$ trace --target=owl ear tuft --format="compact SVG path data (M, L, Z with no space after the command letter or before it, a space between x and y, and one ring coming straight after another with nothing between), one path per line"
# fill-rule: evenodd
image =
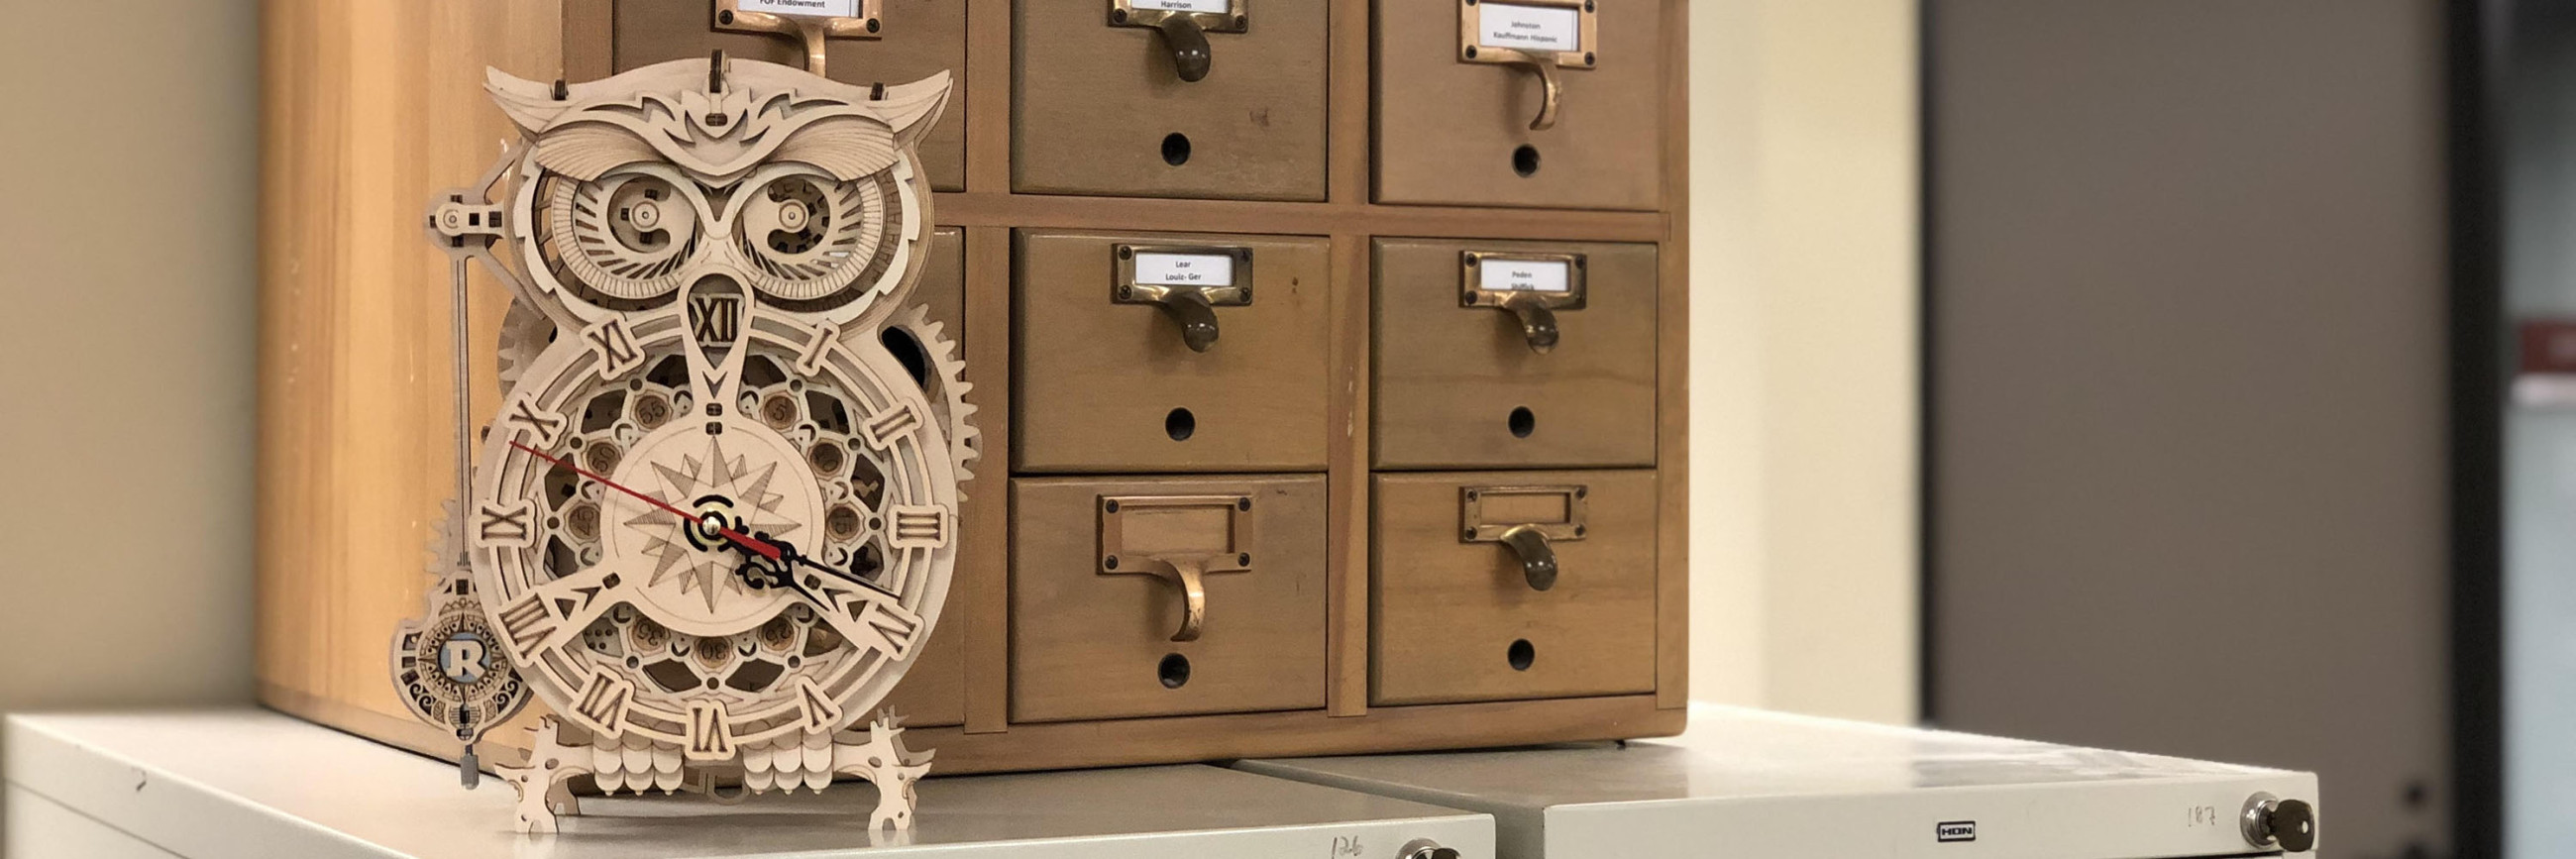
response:
M896 143L907 148L916 147L919 142L938 121L947 104L952 86L951 73L944 70L918 81L887 87L882 98L872 100L866 103L892 127Z
M496 105L527 135L533 137L579 102L570 98L560 99L555 97L555 88L561 82L540 82L521 79L494 68L487 67L487 81L485 87Z

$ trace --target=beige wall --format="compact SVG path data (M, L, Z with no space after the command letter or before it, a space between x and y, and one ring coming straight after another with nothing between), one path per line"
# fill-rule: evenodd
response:
M252 515L256 295L254 283L257 5L243 0L175 0L122 4L106 19L37 23L86 6L8 0L0 32L1 156L0 253L0 437L0 468L11 494L8 551L0 557L0 710L247 700L251 684Z
M1693 697L1891 723L1916 718L1916 405L1917 161L1915 4L1910 0L1694 0L1692 7L1692 349Z

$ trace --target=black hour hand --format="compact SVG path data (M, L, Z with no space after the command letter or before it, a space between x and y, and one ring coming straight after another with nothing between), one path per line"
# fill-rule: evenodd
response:
M768 542L780 549L780 557L773 563L782 569L800 566L812 569L849 583L857 585L890 597L900 599L900 596L880 585L851 573L820 563L804 555L791 543L769 537ZM801 591L807 590L797 583L791 571L784 575L785 583Z

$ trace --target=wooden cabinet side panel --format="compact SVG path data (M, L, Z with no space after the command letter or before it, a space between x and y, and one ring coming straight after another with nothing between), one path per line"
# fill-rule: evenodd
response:
M448 261L423 240L420 219L433 190L470 183L500 155L493 143L516 134L482 89L486 65L533 77L553 74L561 62L558 6L498 0L446 4L274 3L264 8L261 239L262 344L258 566L259 673L264 700L288 710L315 699L409 721L387 672L394 625L421 612L443 505L454 492L454 395L450 381L450 281ZM505 293L476 274L469 311L477 344L490 344L506 306ZM486 420L497 405L497 370L488 347L472 359L475 416Z

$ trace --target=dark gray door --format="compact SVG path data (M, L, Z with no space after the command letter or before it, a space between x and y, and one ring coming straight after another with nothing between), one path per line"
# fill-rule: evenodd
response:
M2431 0L1928 0L1927 709L1938 725L1966 730L2318 771L2326 856L2447 855L2449 716L2446 537L2446 88L2443 6Z

